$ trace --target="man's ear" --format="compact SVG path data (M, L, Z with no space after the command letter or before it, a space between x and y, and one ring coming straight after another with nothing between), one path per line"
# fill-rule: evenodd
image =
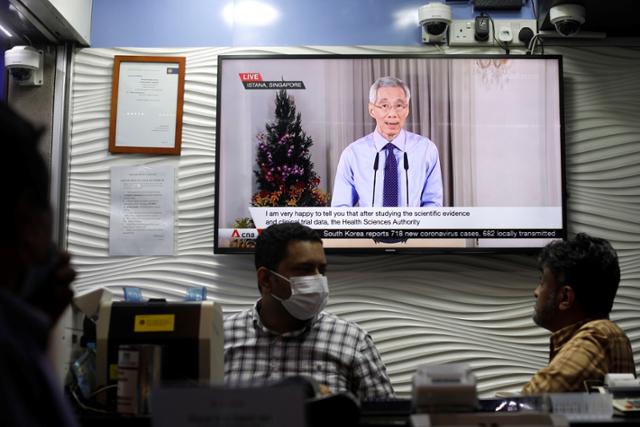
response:
M571 286L565 285L561 286L558 292L558 308L561 310L567 310L574 307L575 301L575 292Z
M263 266L258 268L256 272L258 283L261 289L261 293L266 291L267 293L271 293L272 289L272 285L270 280L271 276L270 270Z
M370 116L374 119L376 118L373 112L374 107L373 104L369 103L368 106L368 112Z

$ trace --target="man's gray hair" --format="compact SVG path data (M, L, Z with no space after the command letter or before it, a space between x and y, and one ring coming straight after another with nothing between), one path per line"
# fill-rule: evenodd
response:
M407 104L410 99L410 90L407 84L403 81L395 77L385 76L377 79L372 85L369 92L369 102L373 104L376 101L378 89L382 87L400 87L404 90L406 98Z

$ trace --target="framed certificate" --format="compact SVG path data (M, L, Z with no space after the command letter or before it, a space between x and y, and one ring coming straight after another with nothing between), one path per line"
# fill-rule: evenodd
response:
M180 155L184 90L185 57L130 56L114 56L114 63L109 138L109 151L113 153L139 153Z

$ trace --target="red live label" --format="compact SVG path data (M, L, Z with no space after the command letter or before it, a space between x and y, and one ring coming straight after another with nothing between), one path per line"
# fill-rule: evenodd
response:
M261 73L239 73L240 78L242 82L257 82L262 81L262 78Z

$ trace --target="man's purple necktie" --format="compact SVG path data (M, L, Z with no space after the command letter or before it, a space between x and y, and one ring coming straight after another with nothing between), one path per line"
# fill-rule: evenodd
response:
M383 148L387 151L386 156L384 171L383 194L383 207L394 207L398 206L398 166L396 158L393 151L395 146L391 143L389 143Z

